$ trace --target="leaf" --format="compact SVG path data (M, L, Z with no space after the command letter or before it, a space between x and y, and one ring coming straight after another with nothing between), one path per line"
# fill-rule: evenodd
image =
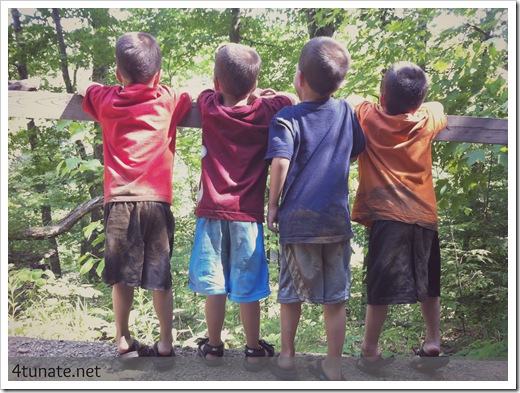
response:
M74 121L70 120L58 120L56 126L56 131L62 131Z
M97 171L98 169L104 167L98 159L92 159L94 160L84 161L82 162L81 167L81 171L89 170L90 171Z
M89 239L94 231L95 230L100 226L100 222L98 220L87 225L83 230L84 235L86 239Z
M486 153L484 150L478 149L477 150L473 150L468 152L466 152L465 156L467 159L467 163L468 165L472 165L477 162L484 162Z
M98 277L101 277L103 269L104 269L105 263L105 259L103 258L99 263L96 269L96 274L97 272Z
M92 268L96 260L92 257L88 258L85 263L81 266L80 270L80 274L82 275L88 273Z
M72 137L83 132L85 127L78 122L75 121L71 123L69 129L71 137Z

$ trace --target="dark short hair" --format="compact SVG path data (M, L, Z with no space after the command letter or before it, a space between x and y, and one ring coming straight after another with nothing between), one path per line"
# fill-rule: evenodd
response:
M344 79L350 64L350 55L347 49L342 45L330 37L315 37L306 43L301 51L298 63L298 68L303 74L305 79L314 92L324 95L331 94L339 88Z
M408 113L419 108L425 99L429 86L429 82L426 73L418 66L411 62L405 61L401 61L392 65L386 72L383 78L381 88L385 104L385 109L390 115L394 115Z
M162 67L162 56L160 48L154 37L149 34L141 32L130 32L122 35L116 42L116 61L119 72L126 78L130 79L133 83L144 83L149 81Z
M231 95L237 99L250 93L254 88L257 81L261 66L261 60L256 50L248 46L235 43L227 43L219 46L215 54L215 62L214 73L224 93Z

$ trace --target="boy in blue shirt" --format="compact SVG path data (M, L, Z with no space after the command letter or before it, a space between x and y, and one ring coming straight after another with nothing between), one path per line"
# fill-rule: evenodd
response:
M323 304L324 316L328 347L327 358L310 367L310 371L321 380L341 380L341 357L345 338L346 322L345 300L350 296L350 240L353 236L350 219L348 189L350 161L362 152L365 147L365 139L353 108L344 100L332 98L332 94L339 88L344 79L350 63L350 55L344 47L330 37L318 37L311 40L302 48L294 81L294 85L300 99L301 104L281 109L271 123L268 148L266 159L271 160L268 226L270 230L280 235L281 253L278 300L281 305L281 334L282 348L279 356L273 360L272 371L281 379L295 379L297 375L294 366L295 345L294 341L300 317L302 302Z

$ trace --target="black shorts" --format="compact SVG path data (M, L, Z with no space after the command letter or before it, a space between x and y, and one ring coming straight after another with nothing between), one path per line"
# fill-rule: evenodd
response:
M414 224L410 224L394 221L376 221L370 229L369 240L369 249L366 262L367 303L371 305L408 304L425 301L429 297L440 297L440 253L438 232Z
M111 285L117 283L135 287L140 286L149 290L164 290L172 288L172 281L170 261L172 255L174 236L174 218L168 203L144 201L142 202L115 202L106 204L104 210L105 236L105 265L102 275L103 281Z

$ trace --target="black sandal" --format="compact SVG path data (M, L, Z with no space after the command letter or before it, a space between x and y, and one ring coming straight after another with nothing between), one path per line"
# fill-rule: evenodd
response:
M155 342L153 347L151 351L152 361L155 368L159 371L165 371L170 369L174 366L175 358L175 352L173 346L171 347L170 354L166 355L159 354L158 346L158 342Z
M217 346L213 346L209 344L209 338L197 338L197 344L198 348L197 351L198 355L203 358L204 363L208 366L212 367L221 365L223 360L224 352L224 344ZM207 353L213 355L218 357L209 361L206 357Z
M274 346L268 343L264 340L259 340L260 348L251 348L246 345L245 348L245 356L244 360L243 365L246 370L256 372L262 370L268 362L268 357L274 357L275 351ZM247 360L248 357L263 358L258 362L252 363Z
M133 342L126 352L122 353L118 355L121 360L124 361L132 359L139 357L147 357L151 356L151 348L148 346L139 342L139 341L133 338Z
M450 359L448 356L439 354L431 355L425 352L422 347L418 352L414 350L415 356L412 360L410 365L419 371L430 371L435 370L441 368L445 366L449 363Z

